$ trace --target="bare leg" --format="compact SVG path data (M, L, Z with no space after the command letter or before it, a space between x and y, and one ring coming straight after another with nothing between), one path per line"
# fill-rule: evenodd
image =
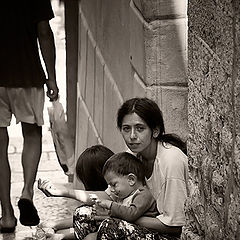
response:
M22 162L24 177L24 185L21 198L32 200L33 196L33 187L35 180L40 159L42 150L42 127L38 126L35 124L22 123L22 131L24 140L22 156Z
M95 233L91 233L87 235L84 239L85 240L96 240L97 238L97 232L93 232Z
M9 138L8 134L7 129L6 127L0 127L0 177L0 198L2 211L2 215L1 224L0 222L1 227L13 227L15 224L15 220L13 208L11 202L10 194L11 182L11 172L8 159L8 150Z

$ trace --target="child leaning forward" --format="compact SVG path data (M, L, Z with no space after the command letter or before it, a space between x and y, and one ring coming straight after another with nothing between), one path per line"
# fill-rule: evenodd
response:
M108 185L106 192L110 199L104 199L99 196L90 193L90 198L96 203L92 206L81 206L75 210L73 221L74 231L75 237L80 240L84 239L88 234L92 239L96 238L98 229L102 221L109 216L125 220L128 222L135 222L140 216L149 216L154 217L158 215L155 201L152 195L145 185L144 182L144 172L142 163L133 155L127 152L123 152L114 155L108 159L104 165L102 173Z

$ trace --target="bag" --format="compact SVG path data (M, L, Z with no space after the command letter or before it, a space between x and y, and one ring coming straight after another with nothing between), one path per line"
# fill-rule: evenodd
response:
M58 160L65 174L69 176L73 174L74 172L74 149L72 141L69 133L68 132L68 128L67 123L65 119L65 115L64 110L62 105L59 101L59 99L57 100L52 102L52 106L48 108L48 112L50 125L50 129L55 149Z

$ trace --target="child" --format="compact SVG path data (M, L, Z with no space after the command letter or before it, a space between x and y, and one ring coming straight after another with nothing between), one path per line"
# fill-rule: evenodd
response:
M133 155L127 152L123 152L114 155L108 159L103 168L103 175L109 186L105 192L109 195L110 199L103 199L93 194L89 196L96 203L96 208L94 207L84 206L77 209L74 215L74 227L75 237L80 240L85 238L89 234L95 232L95 236L100 223L97 219L103 219L107 217L106 214L102 216L99 216L97 207L101 207L108 210L108 216L119 218L131 222L135 221L142 216L150 216L154 217L158 214L155 202L149 190L144 185L144 172L142 163Z
M104 164L110 156L111 157L114 153L110 149L102 145L95 145L86 149L79 157L77 162L75 171L78 178L84 184L85 190L103 191L107 188L107 184L102 174L102 169ZM75 239L72 229L73 225L73 219L72 218L68 219L62 219L54 221L47 221L40 224L39 227L44 228L42 229L48 228L52 228L57 233L51 236L53 240L54 239L64 239L62 238L71 239Z

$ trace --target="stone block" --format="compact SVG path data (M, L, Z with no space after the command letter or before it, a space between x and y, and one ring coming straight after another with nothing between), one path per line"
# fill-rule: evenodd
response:
M11 171L16 172L21 172L22 170L21 155L20 153L17 153L9 155L9 162L11 170Z
M226 72L229 73L231 72L232 61L233 47L233 34L232 30L233 16L233 10L232 6L229 1L222 1L216 2L212 1L204 2L204 4L202 0L198 0L189 2L189 9L191 9L189 12L189 26L190 32L194 31L194 33L204 41L209 47L221 60Z
M133 82L132 80L133 86L133 90L132 97L145 97L146 95L146 87L144 83L140 78L137 73L134 73L133 78Z
M186 84L187 80L186 73L186 58L187 54L186 47L187 47L186 42L187 37L186 32L187 30L186 19L182 19L168 20L154 21L154 29L149 29L145 28L144 32L145 48L146 75L146 84L151 86L152 85L169 85Z
M54 160L58 159L57 158L56 152L48 152L48 157L49 161Z
M98 139L98 134L95 130L95 126L93 122L89 122L89 126L87 138L87 146L89 147L94 145L99 144Z
M80 30L79 37L81 40L79 46L79 57L78 76L78 80L79 84L80 92L83 98L85 98L86 79L87 63L87 48L88 50L87 43L88 45L87 36L87 31L85 22L81 18ZM78 16L81 17L81 16L82 15Z
M61 170L53 170L49 171L39 171L38 170L36 179L47 179L51 181L52 182L54 182L59 183L59 184L68 182L68 176L64 174L65 173Z
M145 64L145 60L144 39L144 31L143 24L132 10L130 8L129 14L129 18L130 18L129 22L130 36L130 42L129 59L134 69L142 79L145 79L146 71Z
M89 27L91 30L94 36L96 36L96 31L98 23L98 18L97 20L99 9L101 9L99 5L101 4L101 1L89 0L82 0L80 6L81 6L81 10L86 18L86 19L88 23Z
M104 100L103 102L104 96L104 68L103 64L105 64L99 59L99 55L97 53L96 55L96 69L95 84L95 88L94 107L94 112L93 116L97 131L98 131L100 136L102 136L103 132L103 118Z
M76 126L77 124L76 133L76 141L75 152L75 156L76 160L82 152L86 149L87 145L88 126L88 118L89 118L85 104L82 99L78 98L77 111L77 119Z
M156 100L163 114L163 115L165 126L166 133L173 133L177 134L181 137L186 140L188 135L187 120L187 99L188 89L183 87L160 87L156 89L153 91L157 91L157 95L156 93L157 98Z
M89 112L91 116L92 118L93 116L94 105L94 101L95 91L94 93L95 87L95 46L93 46L93 40L92 42L90 38L88 38L87 51L87 56L86 60L87 62L86 81L86 90L85 101Z
M23 144L23 140L22 136L16 137L11 137L10 135L9 144L9 150L8 148L9 154L21 153L22 152Z
M105 73L104 80L105 78L104 95L104 106L103 137L103 143L108 147L114 152L118 152L124 149L124 145L123 140L117 128L116 120L116 116L118 108L121 106L121 100L118 95L116 89L113 84L110 80L108 75L106 74Z
M186 16L187 10L187 1L185 0L150 0L152 1L146 0L139 0L141 1L142 9L141 9L145 18L149 20L152 20L166 17L173 16L176 18Z

